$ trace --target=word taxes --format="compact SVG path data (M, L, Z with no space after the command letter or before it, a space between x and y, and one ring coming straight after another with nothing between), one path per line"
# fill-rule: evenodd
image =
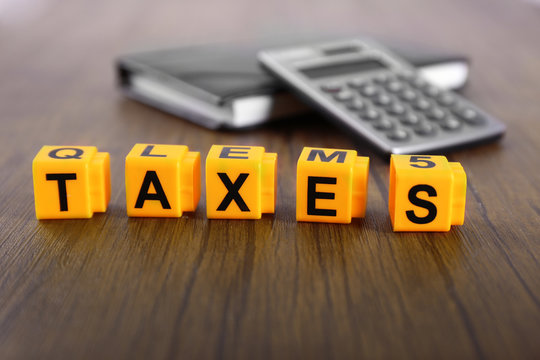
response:
M466 174L458 162L448 162L444 156L417 155L392 155L390 160L389 193L388 209L394 231L449 231L452 225L461 225L464 221L466 190ZM33 176L36 218L42 219L91 218L95 212L105 212L110 198L110 155L92 146L43 146L33 161ZM195 212L201 195L201 160L199 152L190 151L185 145L136 144L125 158L126 214L131 217L180 217L185 212ZM369 165L369 158L360 156L353 150L305 147L298 159L296 185L296 221L339 223L350 223L352 219L364 217L366 211ZM206 209L208 219L260 219L262 214L275 212L277 179L277 154L265 152L264 147L213 145L207 155L205 167Z

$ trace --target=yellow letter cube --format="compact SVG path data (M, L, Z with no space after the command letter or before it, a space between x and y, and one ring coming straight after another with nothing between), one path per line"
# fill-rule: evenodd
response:
M43 146L33 160L33 176L36 218L41 219L84 218L91 218L94 212L105 212L110 198L110 157L108 153L98 152L96 147L90 146Z
M448 162L445 156L415 155L392 155L390 165L389 211L394 231L449 231L452 225L462 225L464 220L466 192L466 175L461 165L456 162Z
M358 157L355 150L345 150L304 147L297 164L297 188L296 215L297 221L303 221L337 223L350 223L352 217L363 217L365 214L369 165L369 157Z
M126 183L126 199L127 215L133 217L180 217L184 211L195 211L200 198L200 153L187 151L189 147L182 145L136 144L126 157L125 169Z
M266 153L264 147L256 146L238 146L212 145L206 160L206 183L207 217L213 219L260 219L263 213L274 213L275 206L277 153Z

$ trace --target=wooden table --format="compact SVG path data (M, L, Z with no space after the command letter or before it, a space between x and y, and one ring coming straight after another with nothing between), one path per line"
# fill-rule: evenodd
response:
M240 359L285 358L471 358L540 359L540 114L540 8L522 1L481 1L355 2L291 3L287 0L256 3L251 1L170 3L115 1L50 1L36 2L6 2L0 13L0 142L4 148L0 162L0 359L236 358ZM392 233L387 209L388 187L388 162L365 144L357 143L316 115L243 133L210 131L125 98L115 89L112 64L114 57L127 51L171 45L243 40L316 30L370 33L466 53L474 60L470 83L463 94L508 124L507 137L497 143L451 153L449 159L461 162L469 177L465 224L446 233ZM206 219L204 192L197 211L178 219L128 218L125 211L124 157L136 142L185 144L205 157L211 144L255 144L279 154L279 178L276 214L257 221L211 221ZM47 144L95 145L112 155L112 197L108 211L89 220L39 221L35 220L30 162L41 146ZM295 161L304 146L354 148L371 159L367 216L348 225L297 223L295 219Z

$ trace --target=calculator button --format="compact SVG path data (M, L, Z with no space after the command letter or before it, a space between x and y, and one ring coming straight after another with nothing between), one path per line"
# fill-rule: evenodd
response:
M378 105L385 106L390 104L392 100L389 96L383 93L382 93L375 97L373 101Z
M378 92L376 88L373 86L368 84L363 86L360 89L360 93L365 96L370 97L371 97L375 96Z
M439 108L433 108L427 112L426 115L430 120L440 121L444 119L447 115L446 112Z
M373 127L379 130L389 130L393 128L394 124L387 118L380 118L380 119L374 122L373 123Z
M424 89L424 93L431 97L435 97L439 95L442 92L436 86L430 85Z
M404 87L402 83L398 81L391 81L386 85L386 89L391 92L396 93L402 90L403 90Z
M394 102L389 106L387 108L387 112L388 112L394 115L401 115L405 114L406 110L406 109L402 104Z
M428 82L422 78L417 76L418 77L414 77L411 79L409 81L410 84L417 88L423 88L427 86L428 84Z
M417 99L418 97L415 91L414 91L410 89L406 89L399 95L401 99L408 101L413 101Z
M377 83L382 84L386 83L390 79L388 75L384 74L380 74L376 76L375 76L373 80Z
M365 81L363 78L357 78L348 82L348 85L352 88L358 89L359 88L365 85L366 82Z
M367 121L373 121L379 119L381 115L380 114L378 111L372 108L370 108L366 110L361 114L361 118Z
M414 131L417 135L424 136L431 136L435 135L436 131L436 129L434 125L428 122L422 122L413 127Z
M347 104L347 108L351 110L356 111L362 110L366 108L366 103L362 99L356 98Z
M423 98L420 98L414 103L413 104L414 107L419 110L425 111L429 109L431 107L431 103L427 100Z
M334 93L334 97L337 101L344 102L351 101L353 98L353 93L347 90L343 90L339 92L335 94Z
M336 93L342 90L343 88L343 86L341 84L337 83L329 83L321 85L321 90L328 93Z
M406 130L397 128L399 129L395 129L388 133L387 132L387 137L392 140L397 141L403 141L408 139L409 138L409 134Z
M403 115L399 117L399 121L404 125L415 125L420 123L421 119L421 117L417 114L413 112L408 112Z
M440 94L437 100L441 105L448 106L453 105L456 101L455 97L452 94L444 92Z
M414 73L409 71L404 71L406 72L402 72L397 75L398 77L399 78L403 80L408 81L414 78L415 76L415 74Z
M441 127L442 128L449 131L453 131L459 129L462 125L462 123L460 121L453 117L447 117L447 118L440 122L439 123L439 124Z
M462 109L456 114L468 124L473 125L480 125L484 124L485 120L478 112L470 108L466 108Z

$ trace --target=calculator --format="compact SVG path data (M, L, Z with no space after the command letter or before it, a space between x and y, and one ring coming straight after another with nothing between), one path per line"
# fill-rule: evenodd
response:
M361 38L266 50L259 53L258 57L264 68L291 88L311 105L321 110L337 123L343 125L356 135L366 139L385 153L408 154L441 152L452 148L475 144L500 137L505 131L505 125L459 95L435 86L420 76L413 66L374 40Z

